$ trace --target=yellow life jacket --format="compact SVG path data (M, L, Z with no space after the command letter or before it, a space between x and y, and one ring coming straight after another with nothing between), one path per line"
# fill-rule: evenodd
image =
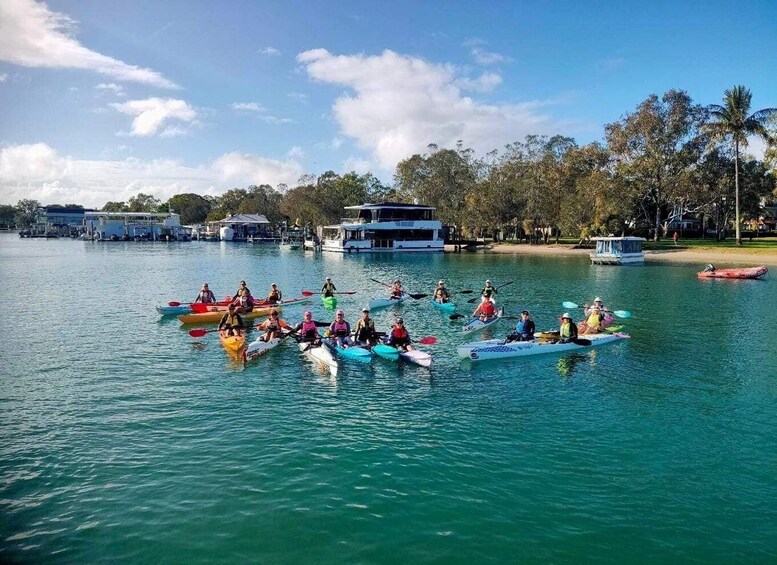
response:
M586 321L586 326L593 328L597 328L600 326L602 319L600 311L593 311L589 316Z
M571 334L570 327L571 329L570 323L568 322L563 322L560 328L560 337L563 338L569 338Z

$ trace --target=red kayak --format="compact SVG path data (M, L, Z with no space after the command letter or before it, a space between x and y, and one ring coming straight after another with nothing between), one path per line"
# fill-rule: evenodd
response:
M739 279L758 279L764 277L769 270L764 266L745 268L723 269L714 269L709 265L704 271L697 273L697 277L702 278L716 278Z

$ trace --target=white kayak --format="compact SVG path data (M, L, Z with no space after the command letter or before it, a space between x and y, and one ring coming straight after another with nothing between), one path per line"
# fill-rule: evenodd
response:
M298 344L301 352L321 366L326 367L332 376L336 376L338 369L338 363L327 346L312 346L311 343L302 341Z
M602 333L589 335L579 339L575 342L561 343L538 339L530 341L504 343L504 340L489 340L489 342L476 342L472 344L466 344L457 348L459 356L475 361L482 361L560 352L575 351L614 342L631 337L627 334L619 333L609 334Z
M246 362L253 360L264 355L281 343L282 339L281 337L275 337L267 341L262 341L261 336L248 345L247 345L243 351L243 361Z
M393 306L404 302L411 299L409 295L405 294L400 298L374 298L368 302L368 309L373 310Z
M499 321L499 319L504 315L504 308L499 308L495 316L490 317L484 321L477 317L470 318L470 319L464 326L462 330L464 334L470 333L476 331L481 330Z
M432 364L432 359L431 355L425 352L417 350L405 351L400 350L399 353L400 358L408 362L424 367L430 367Z

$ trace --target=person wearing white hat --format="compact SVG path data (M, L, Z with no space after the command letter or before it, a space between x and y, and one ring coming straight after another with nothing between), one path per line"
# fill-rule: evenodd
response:
M578 337L578 331L577 327L569 313L565 312L561 317L560 336L560 342L565 343L576 340Z
M597 296L594 300L594 305L584 305L584 312L586 317L584 333L597 333L603 330L606 310L602 302L601 298Z
M434 301L441 303L445 303L449 302L450 298L450 292L445 286L444 280L439 280L434 292L433 297Z
M282 300L282 291L278 287L276 283L271 283L271 289L268 294L267 298L267 302L274 304L276 304Z
M323 285L321 291L324 297L329 297L333 296L336 289L335 285L332 282L331 277L327 276Z
M484 287L481 292L482 302L490 301L490 302L495 304L495 296L497 293L497 289L493 285L491 279L486 279Z

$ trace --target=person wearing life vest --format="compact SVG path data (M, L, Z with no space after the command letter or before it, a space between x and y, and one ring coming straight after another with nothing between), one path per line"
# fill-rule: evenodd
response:
M232 303L236 307L237 313L247 313L251 312L254 308L255 302L253 298L249 292L244 292L234 299Z
M403 318L399 317L387 337L386 342L389 345L405 351L409 351L413 350L410 336L404 325Z
M602 331L604 328L604 322L606 314L606 310L600 297L596 297L592 306L584 305L584 311L586 316L585 325L585 333L596 333Z
M435 302L440 303L445 303L449 302L450 298L450 292L445 286L444 280L439 280L437 286L433 294L433 298Z
M251 292L248 288L245 281L244 280L240 282L240 286L237 291L231 299L236 300L238 297L248 295L246 296L251 296Z
M268 294L267 298L267 302L272 304L276 304L282 300L282 291L278 288L276 283L271 283L271 289Z
M479 315L481 321L487 321L492 317L496 315L496 309L494 303L490 301L486 301L481 303L476 310L476 314L474 315Z
M349 347L353 345L353 342L350 336L351 332L349 323L345 319L343 310L337 310L334 322L328 327L329 334L328 334L333 344L338 345L343 348Z
M507 337L507 342L516 341L530 341L534 339L534 333L536 328L535 324L528 311L524 310L521 314L521 318L516 325L514 332Z
M402 282L398 279L393 282L390 293L390 299L401 299L405 293L402 287L401 283Z
M269 318L257 326L257 328L265 331L264 335L260 338L263 341L267 342L276 337L282 337L282 329L290 329L290 326L283 319L279 318L278 311L273 309L269 314Z
M559 339L560 343L565 343L575 341L578 337L578 332L577 325L573 321L569 313L564 313L561 318L561 323L559 335Z
M326 325L313 320L311 311L305 311L303 317L303 321L295 326L292 331L299 334L301 341L309 342L316 346L320 345L321 341L321 337L318 332L317 328L321 325Z
M485 281L485 284L481 292L481 303L490 302L495 303L495 296L497 293L497 289L493 285L491 279Z
M196 303L203 303L208 304L215 303L216 299L214 294L209 288L208 283L204 283L202 287L194 301Z
M321 291L324 297L329 297L334 296L334 292L337 290L335 286L332 282L331 277L326 277L324 285L322 287Z
M378 341L378 336L374 326L374 322L370 317L370 312L368 308L362 308L362 316L357 323L355 330L355 338L354 340L357 345L375 345Z
M228 307L228 311L224 314L219 323L218 329L226 333L227 336L240 335L244 327L243 321L241 317L237 312L234 304L230 304Z

